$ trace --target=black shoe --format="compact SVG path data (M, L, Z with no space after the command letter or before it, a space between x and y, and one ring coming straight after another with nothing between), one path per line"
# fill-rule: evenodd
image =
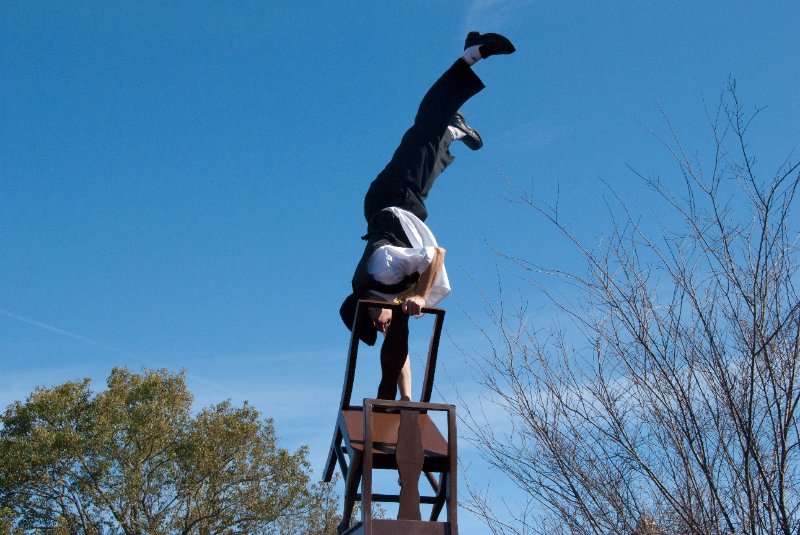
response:
M479 45L479 50L482 57L486 58L492 55L503 54L510 54L515 52L515 47L507 38L499 34L493 33L481 34L478 32L470 32L466 37L464 50L472 46Z
M449 124L465 133L465 136L461 139L467 147L474 151L479 149L483 146L483 142L478 132L466 124L464 117L460 112L456 112Z

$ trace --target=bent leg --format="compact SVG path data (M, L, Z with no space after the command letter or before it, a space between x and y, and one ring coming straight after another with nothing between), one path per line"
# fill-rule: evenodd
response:
M454 159L448 149L452 137L446 128L457 110L471 97L483 89L484 85L463 59L459 59L433 84L421 101L414 123L404 135L390 162L372 183L365 198L365 216L368 222L374 213L390 206L397 206L411 212L424 221L427 216L424 202L436 178Z

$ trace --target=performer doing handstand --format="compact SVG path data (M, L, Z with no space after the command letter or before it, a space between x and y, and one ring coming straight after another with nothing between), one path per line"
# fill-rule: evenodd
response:
M498 34L470 32L466 38L463 55L435 82L422 99L414 123L404 135L390 162L371 184L364 200L364 214L368 224L365 250L357 267L352 282L353 293L346 298L339 311L346 326L352 330L357 302L360 298L399 303L405 315L392 323L392 309L369 308L369 317L359 327L361 341L374 346L378 330L386 336L381 352L383 375L378 392L378 399L394 399L399 386L401 399L409 401L411 393L411 370L407 352L407 320L409 315L420 315L423 307L432 307L451 292L444 264L445 249L439 246L431 231L424 222L428 214L424 202L436 178L455 159L448 150L453 140L462 140L471 150L477 150L484 145L479 134L468 126L458 110L471 97L483 89L484 85L470 67L478 60L499 54L511 54L516 50L508 39ZM390 353L406 353L406 359L392 359Z

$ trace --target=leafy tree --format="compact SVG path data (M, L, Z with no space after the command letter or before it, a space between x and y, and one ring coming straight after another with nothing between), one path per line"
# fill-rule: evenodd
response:
M272 533L321 535L336 533L336 498L330 486L309 484L310 471L305 447L293 453L278 447L272 420L262 420L257 410L245 403L241 408L224 402L191 414L192 397L186 386L184 375L172 375L163 370L137 374L116 367L109 376L106 390L93 395L88 379L34 391L25 402L15 402L5 411L0 432L0 533L109 534L121 533L126 535Z
M492 310L500 336L489 353L475 356L481 380L511 425L510 430L494 431L478 407L465 406L476 439L490 463L507 474L530 498L530 507L510 522L498 518L480 490L473 493L472 509L485 517L494 533L797 534L800 530L800 315L798 236L795 197L800 181L799 164L784 160L765 172L750 153L747 135L754 115L743 111L733 85L708 115L714 142L711 156L704 160L684 148L675 134L664 143L677 164L683 192L644 177L671 215L660 231L649 231L618 195L610 217L614 229L598 248L587 247L558 218L556 212L521 194L520 199L549 220L584 259L585 273L549 270L521 257L511 258L527 275L549 273L577 288L580 298L575 305L553 292L553 285L533 280L574 324L573 336L537 325L523 310L516 314Z

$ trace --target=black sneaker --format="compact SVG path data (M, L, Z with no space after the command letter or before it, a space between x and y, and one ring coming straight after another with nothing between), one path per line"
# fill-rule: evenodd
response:
M465 136L460 140L469 148L474 151L479 149L483 146L483 142L480 136L476 130L467 125L463 116L460 112L456 112L449 124L450 125L464 132Z
M470 32L466 37L464 50L472 46L479 45L479 50L482 57L486 58L492 55L503 54L510 54L515 52L515 47L507 38L499 34L493 33L481 34L478 32Z

